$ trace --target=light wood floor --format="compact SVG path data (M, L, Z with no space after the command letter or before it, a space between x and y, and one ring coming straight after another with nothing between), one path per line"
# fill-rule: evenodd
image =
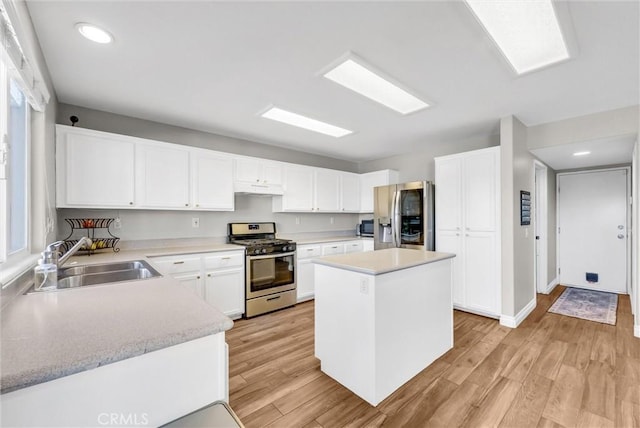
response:
M538 295L537 309L516 329L504 328L495 320L455 311L455 347L415 377L376 407L371 406L320 371L319 362L314 356L314 302L302 303L293 308L248 320L239 320L226 336L229 345L230 405L247 427L327 427L420 426L587 427L640 427L640 339L633 337L633 323L628 296L620 296L617 325L611 326L548 313L547 309L565 288L558 286L550 296Z

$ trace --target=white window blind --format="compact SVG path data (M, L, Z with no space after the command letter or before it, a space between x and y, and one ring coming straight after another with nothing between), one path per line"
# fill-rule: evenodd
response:
M50 95L45 83L41 78L38 70L33 68L31 62L27 57L24 50L20 44L16 32L16 28L12 23L12 19L17 20L17 14L13 8L13 2L6 0L0 1L0 55L9 69L11 75L19 85L32 108L37 111L44 111L46 105L50 99Z

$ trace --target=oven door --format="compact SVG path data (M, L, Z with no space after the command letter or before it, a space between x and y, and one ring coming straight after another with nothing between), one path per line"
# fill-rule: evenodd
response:
M296 276L295 272L296 260L296 252L265 255L263 256L248 256L246 266L246 298L248 299L267 295L283 291L292 290L296 288Z

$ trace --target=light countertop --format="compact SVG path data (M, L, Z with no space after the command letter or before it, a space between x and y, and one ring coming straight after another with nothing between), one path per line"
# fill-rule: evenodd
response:
M5 393L143 354L227 330L233 326L232 320L168 276L150 279L122 282L57 291L18 295L1 312L0 393ZM244 247L226 244L207 245L144 250L140 249L117 252L107 251L89 256L74 256L64 266L81 265L130 260L146 259L153 266L153 256L236 250L244 251Z
M390 248L381 250L364 252L335 255L313 259L313 263L373 275L379 275L413 267L425 264L432 263L455 257L455 255L450 253L437 252L400 248Z

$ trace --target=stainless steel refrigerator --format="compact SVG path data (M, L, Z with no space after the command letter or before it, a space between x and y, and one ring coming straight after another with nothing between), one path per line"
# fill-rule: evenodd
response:
M397 247L430 250L435 250L434 204L434 188L433 183L426 181L420 181L393 185L374 187L374 246L375 250Z

